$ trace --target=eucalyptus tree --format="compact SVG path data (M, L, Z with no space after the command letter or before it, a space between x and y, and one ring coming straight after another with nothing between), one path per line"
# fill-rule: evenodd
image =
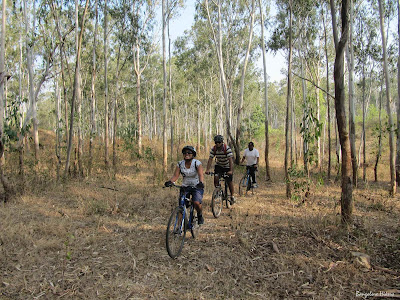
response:
M378 77L378 73L376 70L376 64L380 59L379 54L381 51L379 45L378 36L379 24L378 20L374 17L370 5L359 5L355 11L354 18L354 26L355 24L353 43L355 58L356 58L355 67L356 74L359 74L360 78L362 103L362 130L360 147L363 151L362 165L363 169L363 181L366 182L366 168L367 164L366 153L366 138L367 138L365 126L371 92L374 85L373 77ZM367 92L367 85L369 82L369 87ZM369 78L367 78L367 73L369 73Z
M330 93L330 84L329 77L330 79L329 64L328 44L327 29L327 22L324 20L328 17L326 16L325 15L325 9L322 9L321 12L324 30L324 50L325 54L326 72L326 91L327 115L328 137L328 157L327 176L329 181L331 177L331 110L330 99L331 97L329 93ZM327 3L324 4L327 5Z
M261 29L261 43L263 63L264 88L265 108L265 153L266 175L266 182L271 180L270 172L269 155L269 124L268 93L268 78L267 73L266 54L264 34L264 19L263 6L261 0L258 1L260 11L260 15L261 21L260 19Z
M351 159L349 135L346 129L345 91L344 74L344 57L346 45L348 41L349 31L349 0L343 0L341 7L341 36L339 40L336 19L336 9L334 0L331 0L332 25L336 51L334 70L335 92L335 103L337 124L340 142L342 157L341 176L341 187L342 191L341 196L341 206L342 224L346 225L352 223L353 201L353 196L352 194L353 188L351 172Z
M80 71L82 43L84 30L85 26L85 20L88 7L89 3L89 0L86 0L85 7L81 19L80 26L80 31L76 41L77 43L75 66L75 71L73 91L71 102L70 126L69 134L69 138L67 150L67 156L65 166L65 176L68 174L71 154L72 146L72 140L74 125L74 120L75 106L77 101L80 101ZM78 5L78 3L75 4Z
M4 115L5 107L4 109L5 92L4 90L6 82L10 76L5 68L5 47L6 25L6 0L2 0L2 22L1 26L0 49L0 179L4 189L5 193L5 200L6 202L13 192L12 188L4 173L3 163L4 161L4 152L5 148L4 141Z
M398 17L397 21L398 25L397 29L398 39L398 47L397 68L397 97L398 95L397 104L397 134L396 155L396 180L398 185L400 185L400 1L397 1L397 17Z
M53 62L53 56L58 46L55 42L54 37L54 31L49 24L48 19L50 15L48 5L40 5L38 9L35 5L39 4L35 2L32 3L24 0L22 9L25 26L24 32L25 36L26 65L28 70L29 82L29 108L22 126L23 132L26 132L26 129L31 120L33 124L33 136L35 148L35 161L38 162L39 158L39 141L38 126L39 122L37 116L37 102L41 87L47 79ZM41 59L43 62L42 68L34 69L35 65L34 62ZM35 77L40 73L39 80Z
M353 0L349 0L349 5L350 9L349 20L350 25L349 32L349 40L347 44L346 51L346 55L349 74L349 130L350 146L352 163L353 175L353 185L357 187L358 169L355 141L356 140L355 123L355 103L354 72L354 56L353 41L354 7Z
M395 175L395 160L394 137L394 124L392 119L391 110L391 104L390 83L388 67L387 49L384 22L384 10L382 0L378 0L379 9L380 25L382 41L382 51L383 59L384 73L386 89L386 99L388 119L389 133L389 143L390 155L389 153L390 168L391 186L389 192L391 196L394 196L396 192Z
M167 97L167 91L166 56L166 46L165 41L167 33L167 13L166 0L162 0L162 50L163 56L162 54L163 70L163 171L165 176L167 172L168 157L167 140L167 133L166 129L167 123L167 109L166 105Z
M149 59L153 50L153 46L151 38L153 23L154 21L156 4L154 0L149 1L134 1L132 4L132 13L137 22L136 33L133 39L132 51L133 55L133 63L136 80L136 92L137 114L138 147L138 151L139 155L142 155L142 132L141 109L141 77L148 64ZM144 62L140 61L144 56Z
M108 6L107 1L109 0L104 0L104 12L103 10L104 28L103 42L104 52L104 157L105 167L108 172L109 166L109 109L109 99L108 76L108 20Z
M301 125L301 130L303 138L303 162L305 171L308 175L308 167L312 156L311 141L310 124L311 120L320 120L309 115L313 110L310 100L314 98L308 95L306 81L311 82L316 88L320 88L318 82L320 77L319 74L320 55L315 45L316 44L318 29L317 1L309 0L291 2L286 0L277 1L278 12L274 29L269 42L269 46L273 51L286 50L288 54L288 66L289 64L290 51L295 51L300 54L298 59L294 58L292 53L291 63L296 65L288 67L289 71L301 78L301 84L303 100L302 104L303 110L303 121ZM293 128L294 123L294 114L291 116L292 109L288 109L289 124L293 124L288 129ZM315 147L319 153L319 135L314 138L317 142ZM316 95L317 117L318 115L318 103L319 93L316 91ZM288 87L287 97L289 97L293 87ZM288 105L292 106L293 99L287 98ZM290 17L290 11L292 14L292 26L288 24ZM293 79L288 77L288 84L293 85ZM296 68L301 72L301 75L297 75ZM290 33L292 40L289 44L289 37ZM312 75L312 80L306 78ZM293 142L290 142L289 147L290 149ZM287 151L292 153L292 150L288 149ZM319 122L315 125L319 125Z
M235 149L236 157L235 161L239 164L240 156L240 141L241 137L240 124L243 109L240 98L241 92L239 92L239 98L236 102L237 108L233 114L234 99L236 101L234 90L235 81L238 80L238 74L241 73L241 79L245 75L248 57L255 49L252 44L253 27L255 3L247 1L235 1L229 2L217 1L213 1L212 5L206 0L198 6L197 12L199 17L207 19L211 33L211 36L218 62L222 94L225 102L226 125L228 140ZM236 124L233 123L234 113L236 113Z

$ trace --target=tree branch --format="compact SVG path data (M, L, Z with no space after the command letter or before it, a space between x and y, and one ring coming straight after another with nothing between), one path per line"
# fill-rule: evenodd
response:
M332 95L324 89L319 86L309 79L307 78L305 78L293 72L292 73L292 74L300 78L301 79L303 79L309 82L314 85L314 86L322 91L334 99L335 99L335 96Z

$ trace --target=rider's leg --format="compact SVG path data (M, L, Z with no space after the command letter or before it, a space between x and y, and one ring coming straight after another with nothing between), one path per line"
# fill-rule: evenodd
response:
M215 174L214 179L214 187L217 187L219 184L219 178L218 174Z
M235 195L234 194L234 188L233 181L229 181L228 184L228 185L230 192L231 196Z
M204 190L205 189L196 189L192 194L194 206L197 212L198 218L198 224L202 224L204 223L204 219L202 215L202 201Z
M255 167L251 167L250 170L250 174L252 179L252 183L255 184L256 184L256 177L255 172L256 168Z

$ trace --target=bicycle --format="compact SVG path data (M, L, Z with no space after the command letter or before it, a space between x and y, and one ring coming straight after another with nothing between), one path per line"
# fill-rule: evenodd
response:
M229 191L227 181L224 179L230 176L225 173L221 174L219 174L219 180L217 188L216 186L213 192L211 204L213 216L217 219L219 217L222 211L222 208L225 203L226 207L226 208L230 208L232 204L228 192ZM224 181L224 188L222 188L221 183L221 181ZM212 172L208 175L214 175L216 174Z
M194 208L193 202L190 196L191 188L179 186L174 184L173 186L179 188L185 188L184 192L180 194L179 199L179 205L173 210L171 214L167 225L166 236L166 248L168 253L171 258L177 258L181 253L183 248L187 230L190 230L193 238L196 238L198 232L199 226L197 223L198 219L197 212Z
M247 165L246 167L246 173L241 179L239 182L239 195L241 196L244 194L248 195L247 194L247 193L250 189L253 195L254 193L254 188L255 188L252 182L252 179L250 173L250 168L247 168ZM245 187L247 189L244 191ZM255 165L251 166L254 167ZM257 170L254 171L257 172Z

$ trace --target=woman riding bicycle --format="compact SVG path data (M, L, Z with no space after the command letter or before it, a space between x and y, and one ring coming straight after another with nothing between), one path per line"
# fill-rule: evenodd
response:
M200 161L194 158L196 155L196 149L192 146L185 146L182 150L183 160L178 162L173 175L169 181L165 182L165 186L168 187L172 186L179 177L179 174L182 174L183 178L181 191L181 195L184 193L190 193L198 216L198 223L199 225L204 223L204 219L202 215L202 201L204 190L204 184L203 169L202 165Z

